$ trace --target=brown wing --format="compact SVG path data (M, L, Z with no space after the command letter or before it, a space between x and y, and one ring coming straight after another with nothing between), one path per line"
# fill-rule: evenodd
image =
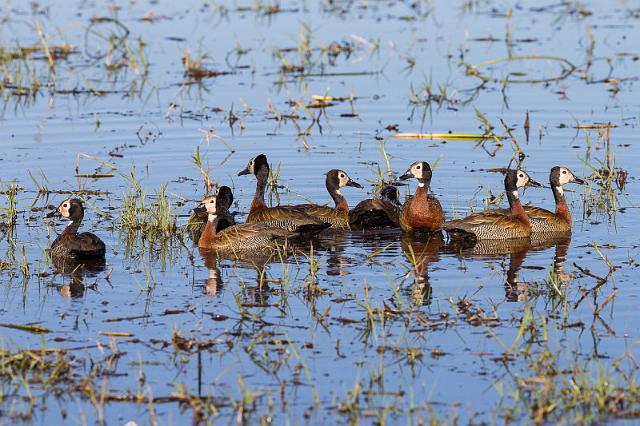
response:
M311 204L303 204L301 205L291 206L304 212L304 213L313 217L317 217L321 218L326 217L334 217L341 213L337 210L328 206L324 206Z
M503 213L498 209L497 211L491 210L475 213L463 219L449 221L444 223L442 228L450 233L457 231L462 231L473 234L478 238L483 239L498 239L519 238L528 237L530 234L530 229L519 220Z
M294 234L286 229L270 226L269 224L259 222L257 223L247 223L235 225L227 228L220 233L216 235L215 244L215 249L233 251L256 250L275 247L278 241L283 241Z
M104 242L94 234L89 232L78 234L68 240L67 246L72 254L82 257L99 257L104 256L106 250Z
M539 207L531 206L523 206L525 211L530 218L536 218L546 220L555 220L555 213L545 209ZM511 213L510 209L501 208L499 209L491 210L505 215L510 215Z
M294 206L306 214L319 219L324 222L331 224L332 227L337 228L349 228L349 213L332 207L312 204L304 204Z
M549 221L557 220L555 213L545 209L537 207L529 206L525 206L524 209L530 219L551 220Z
M202 213L191 213L186 226L186 230L188 231L190 236L193 241L197 241L203 231L208 219L208 214L204 212ZM232 214L226 209L222 208L217 215L218 219L216 227L216 232L219 232L235 224L235 220Z
M251 213L247 219L247 223L264 222L274 227L283 228L292 231L303 225L318 225L319 228L325 228L326 224L321 219L311 216L295 206L276 206L278 207L264 208Z

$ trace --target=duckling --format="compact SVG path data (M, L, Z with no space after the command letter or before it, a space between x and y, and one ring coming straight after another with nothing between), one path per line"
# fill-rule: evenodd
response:
M585 181L577 177L570 169L560 166L555 166L550 170L549 181L554 196L556 207L555 213L542 208L531 206L525 206L524 209L531 221L533 233L547 233L551 234L560 233L571 233L572 225L572 218L565 199L563 186L569 183L574 183L584 185Z
M52 257L67 257L79 259L100 258L104 257L106 250L104 242L94 234L89 232L79 233L77 232L82 222L84 215L84 208L81 200L76 198L71 198L63 201L56 210L48 214L46 218L58 217L62 217L70 221L62 233L53 242L49 250Z
M247 219L247 223L263 222L273 227L277 227L292 231L299 229L303 224L308 231L325 229L332 224L322 221L320 218L314 217L295 206L284 206L268 207L264 200L264 195L269 173L269 166L266 155L260 154L250 160L246 168L237 174L239 176L251 174L255 175L257 180L256 189Z
M217 223L216 232L219 232L235 224L235 220L233 216L229 211L234 199L232 191L228 186L220 186L217 193L218 222ZM187 229L193 241L197 241L199 238L207 222L208 213L204 212L197 214L192 212L187 223Z
M390 185L386 185L379 193L374 195L373 198L364 200L357 204L349 213L350 219L350 227L353 229L364 229L395 228L399 227L399 219L402 208L399 198L399 192L396 186Z
M429 194L429 188L432 176L432 170L427 162L419 161L411 164L409 168L399 179L404 180L415 178L418 180L418 187L413 197L406 201L400 214L399 223L403 231L408 232L417 230L432 231L438 231L444 221L444 214L440 202L433 195Z
M360 184L354 181L343 170L333 169L326 174L326 187L335 204L334 208L327 206L322 206L314 204L304 204L293 206L303 211L303 212L330 224L332 229L349 229L349 207L347 201L339 189L346 186L360 188L364 188Z
M207 213L208 219L204 229L198 241L198 246L203 249L208 249L224 253L238 253L248 255L267 249L273 249L282 244L289 239L305 237L318 232L323 229L308 228L303 225L292 231L262 222L238 224L229 227L220 232L216 231L218 222L217 195L204 197L199 207L193 210L196 214Z
M507 239L528 238L531 234L532 225L520 201L518 189L528 186L535 187L542 187L542 185L530 178L528 174L522 170L516 170L508 169L505 175L504 184L510 208L509 214L505 214L505 209L494 209L472 214L463 219L448 221L442 227L453 239L470 237L475 240L500 240Z

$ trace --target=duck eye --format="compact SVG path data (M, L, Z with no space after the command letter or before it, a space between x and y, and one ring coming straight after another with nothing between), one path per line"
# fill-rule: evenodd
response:
M345 178L345 175L341 173L339 177L341 178Z
M63 207L66 208L68 207L68 204L64 203L66 204L63 204Z
M562 174L566 174L567 173L565 169L564 171L563 169Z
M525 176L522 174L520 174L519 177L522 178Z
M416 168L417 169L419 169L417 170L421 169L421 165L417 165Z

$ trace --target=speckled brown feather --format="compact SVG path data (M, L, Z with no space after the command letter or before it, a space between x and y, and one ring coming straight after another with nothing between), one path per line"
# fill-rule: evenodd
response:
M448 232L462 231L468 233L473 234L479 239L512 239L529 237L531 233L531 225L523 220L521 216L506 215L500 209L485 211L473 214L463 219L454 220L446 222L441 227Z
M296 236L298 235L281 228L272 227L266 223L248 223L235 225L227 228L219 233L212 233L212 228L216 227L215 221L207 223L198 244L201 248L214 250L218 252L224 252L228 253L239 252L245 252L253 250L265 250L274 249L283 244L289 238Z
M553 212L539 207L531 206L524 206L523 208L531 223L532 229L532 233L571 233L571 216L565 203L564 205L559 205L557 211ZM499 209L496 211L505 215L510 215L510 209Z
M252 210L247 218L247 223L265 223L271 226L293 231L304 225L316 225L320 229L326 228L325 222L318 218L310 215L295 206L278 206L274 207L263 207Z
M295 208L300 208L305 213L326 223L331 224L331 229L350 229L349 220L349 215L348 211L327 206L323 206L311 204L296 205Z

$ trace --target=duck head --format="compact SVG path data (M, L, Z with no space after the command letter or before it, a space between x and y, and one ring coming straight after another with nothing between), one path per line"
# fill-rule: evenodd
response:
M585 184L585 181L579 178L569 169L565 167L560 166L556 166L551 169L549 179L551 186L557 189L561 189L565 184L572 183L583 185Z
M71 198L65 200L61 203L57 209L51 212L46 216L47 218L60 217L67 219L71 221L77 221L83 219L84 211L83 204L81 200L77 198Z
M198 207L194 208L193 212L197 214L206 212L208 215L208 220L211 221L216 218L217 208L217 194L204 197Z
M239 176L251 174L258 176L259 173L264 172L268 174L269 168L267 158L265 154L262 154L250 159L245 169L239 172L238 175Z
M506 171L504 183L506 190L511 193L514 197L518 198L518 188L531 187L537 187L542 189L543 185L537 182L530 177L524 170L518 169L510 169Z
M347 186L359 188L363 188L363 186L358 183L350 178L347 173L342 170L334 169L329 171L326 175L326 185L328 189L334 189L338 190L343 187Z
M406 180L412 178L418 179L419 186L423 187L429 184L431 180L432 176L432 171L430 165L426 162L422 161L418 161L411 164L407 171L398 178L401 180Z

